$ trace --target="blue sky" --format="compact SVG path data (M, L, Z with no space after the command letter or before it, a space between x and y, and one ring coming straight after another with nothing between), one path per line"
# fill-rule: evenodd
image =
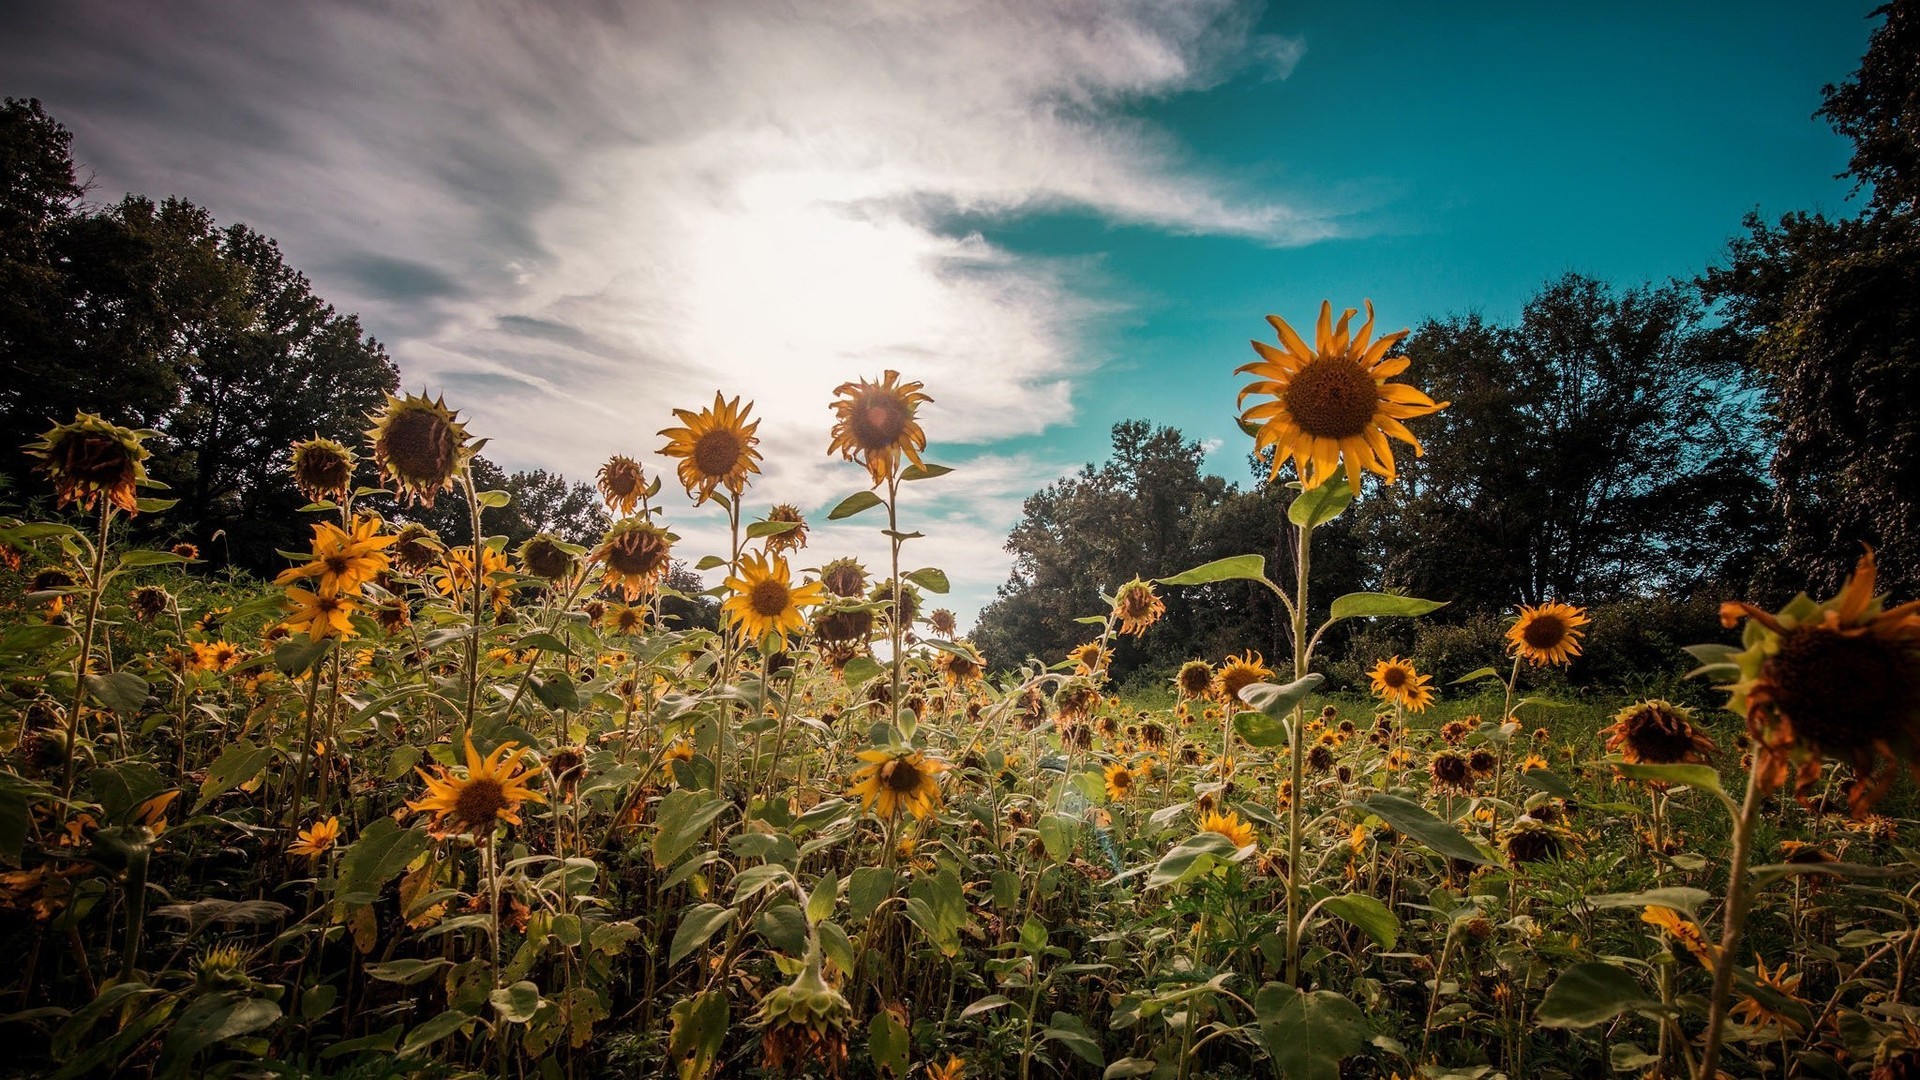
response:
M1844 142L1811 117L1821 86L1850 74L1869 36L1871 3L1441 4L1242 3L1237 0L951 0L941 3L601 3L422 5L386 0L256 7L201 0L146 7L0 3L0 93L40 97L68 125L102 202L128 191L182 195L280 239L291 262L391 348L409 388L444 392L507 467L551 467L583 479L612 452L659 464L657 430L721 390L756 400L768 466L748 506L791 500L818 514L861 484L862 470L823 457L832 386L891 366L927 383L933 456L960 471L915 489L906 515L931 534L909 561L946 567L963 624L1006 576L1002 542L1028 492L1104 454L1113 422L1143 416L1214 444L1213 470L1242 480L1244 443L1230 421L1238 367L1268 313L1308 321L1322 297L1350 306L1371 297L1387 330L1466 309L1507 320L1544 280L1575 270L1626 283L1693 275L1718 256L1746 210L1848 209ZM809 556L879 558L882 541L864 521L817 531ZM674 507L689 558L723 545L717 512Z

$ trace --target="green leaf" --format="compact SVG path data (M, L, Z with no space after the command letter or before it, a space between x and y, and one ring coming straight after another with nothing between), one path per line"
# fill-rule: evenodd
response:
M1517 778L1522 784L1554 797L1564 799L1577 799L1577 793L1567 781L1548 769L1532 769L1518 773Z
M0 631L0 654L11 655L21 655L40 650L75 636L71 627L45 624L25 624L8 627Z
M261 746L243 740L227 746L208 770L208 776L201 786L198 809L215 796L238 787L259 775L273 756L272 748Z
M725 1041L729 1019L728 1001L724 991L710 990L676 1002L670 1011L672 1024L668 1047L668 1055L675 1063L680 1080L702 1080L712 1072Z
M490 1002L502 1018L511 1023L528 1023L538 1011L543 1001L538 985L530 981L522 980L507 987L493 990L490 995Z
M705 944L712 936L736 917L738 912L734 909L710 903L702 903L690 909L682 919L673 937L668 958L669 967L675 965L689 953Z
M1382 793L1351 804L1380 818L1395 829L1444 856L1483 865L1497 865L1496 860L1484 853L1451 825L1439 819L1417 804L1404 798Z
M889 1008L879 1008L874 1014L869 1024L868 1048L875 1066L897 1077L905 1077L910 1066L910 1037L906 1026Z
M914 481L938 477L953 472L952 468L946 466L930 463L924 463L910 466L902 472L901 477L902 481Z
M1581 962L1570 966L1547 990L1536 1013L1536 1020L1542 1026L1554 1028L1581 1029L1603 1023L1626 1011L1660 1006L1657 998L1650 998L1638 980L1630 973L1611 964L1599 962Z
M808 923L816 925L830 917L837 902L839 886L839 880L836 874L829 869L817 883L807 898L806 912Z
M1288 518L1297 527L1312 528L1337 518L1352 502L1354 494L1343 475L1336 474L1312 490L1305 491L1293 500L1288 509Z
M769 521L753 522L748 526L746 536L749 540L781 535L801 527L802 523L795 521Z
M1599 894L1587 897L1587 903L1598 909L1633 908L1660 906L1683 912L1691 916L1695 915L1700 907L1711 899L1711 895L1704 890L1688 887L1663 887L1636 892Z
M404 828L389 817L374 818L362 831L359 839L347 847L339 866L336 898L347 904L370 904L378 900L385 883L403 872L409 863L429 848L430 840L423 830Z
M716 555L708 555L702 557L695 565L696 571L704 571L727 565L726 559Z
M1323 675L1311 672L1303 677L1283 685L1256 683L1243 687L1239 692L1240 699L1269 718L1278 719L1287 715L1325 681Z
M1328 989L1307 993L1284 983L1266 983L1256 995L1254 1006L1261 1034L1270 1055L1287 1080L1340 1080L1340 1060L1359 1052L1367 1045L1369 1030L1365 1014L1347 998Z
M1632 779L1646 780L1690 787L1710 792L1719 798L1729 811L1737 816L1737 808L1721 784L1717 770L1710 765L1696 764L1666 764L1662 765L1613 762L1615 769L1622 775Z
M1003 1007L1014 1004L1008 997L998 994L991 994L972 1003L963 1010L959 1017L963 1020Z
M186 563L192 561L183 556L167 551L143 550L130 550L121 554L118 565L122 569L137 567Z
M573 682L564 671L555 671L544 677L530 677L529 681L537 699L550 709L558 711L576 711L582 708L583 702Z
M1042 1040L1059 1042L1079 1058L1096 1067L1103 1067L1105 1063L1104 1053L1085 1023L1079 1017L1055 1010L1041 1036Z
M829 521L843 520L882 504L881 498L872 491L859 491L843 500L830 511L828 517Z
M398 1051L398 1057L405 1058L415 1056L428 1047L475 1021L475 1017L458 1010L447 1010L409 1030Z
M185 1064L196 1054L223 1041L262 1029L278 1021L282 1014L279 1006L274 1002L230 991L205 995L195 999L183 1009L175 1020L164 1045L162 1060L163 1072Z
M515 643L515 650L538 649L546 652L572 656L572 650L567 642L551 633L543 632L533 632L521 636Z
M84 678L87 694L106 708L124 715L137 713L145 703L150 691L148 683L141 677L130 672L117 672L106 675L85 674Z
M849 661L842 670L841 675L846 686L858 686L876 677L886 673L887 669L871 658L863 655Z
M369 977L381 981L407 985L417 984L436 974L442 969L454 966L453 961L443 958L424 959L404 958L389 962L364 965L362 969Z
M1504 679L1502 672L1493 667L1483 667L1453 680L1447 685L1458 685L1490 678L1495 679Z
M902 575L905 579L932 593L945 595L951 589L946 573L938 568L922 568Z
M1259 748L1275 747L1285 744L1289 738L1287 718L1271 717L1260 712L1242 711L1234 715L1233 726L1236 733L1251 746Z
M1330 620L1370 617L1418 617L1443 607L1447 603L1385 593L1357 592L1343 595L1333 601L1330 610Z
M284 674L291 676L305 673L326 653L333 643L331 637L314 641L302 636L293 638L280 644L275 650L273 659L276 666Z
M1072 852L1075 838L1080 826L1079 820L1073 816L1059 813L1049 813L1036 822L1036 829L1049 856L1057 861L1064 861Z
M1157 579L1159 584L1171 586L1199 585L1228 580L1264 580L1264 556L1255 554L1230 557L1214 561L1170 577Z
M1330 897L1321 903L1322 909L1340 917L1363 931L1382 949L1391 950L1396 942L1400 927L1399 919L1379 900L1365 894L1349 893Z
M166 499L146 497L140 497L135 500L136 510L141 513L159 513L172 508L178 503L179 499Z
M730 805L727 800L710 796L704 791L683 790L671 791L660 803L656 816L659 829L652 842L653 859L657 869L665 869L673 865L691 848Z
M879 867L858 867L850 875L848 889L849 915L854 922L863 921L870 917L879 906L894 894L895 880L891 869Z
M499 489L477 492L475 499L481 507L494 509L503 508L509 505L512 497L508 491Z
M1222 860L1234 856L1239 849L1232 840L1217 832L1203 831L1175 846L1162 857L1147 879L1146 888L1150 889L1183 883L1208 871Z

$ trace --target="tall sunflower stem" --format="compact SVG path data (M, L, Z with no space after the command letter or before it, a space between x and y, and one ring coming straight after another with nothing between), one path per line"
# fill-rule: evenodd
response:
M1295 706L1289 733L1291 788L1288 810L1287 921L1287 982L1297 986L1299 982L1302 927L1301 902L1302 855L1304 820L1304 751L1302 746L1305 712L1303 704ZM1312 525L1308 524L1299 528L1295 601L1291 612L1294 649L1294 679L1306 678L1310 662L1307 628Z
M887 479L887 495L885 501L888 518L888 533L890 544L890 576L891 604L888 614L888 622L891 652L890 659L891 677L890 688L891 725L894 736L904 742L911 741L901 727L902 672L903 668L901 611L903 596L903 589L900 578L900 554L903 543L899 533L897 517L897 500L899 480L896 473L890 472Z
M94 546L92 570L88 582L87 607L83 623L82 648L76 661L74 696L67 718L64 759L63 800L71 800L75 779L75 759L77 738L86 691L86 677L91 661L95 626L104 589L103 582L113 508L113 503L103 496L100 500L99 524Z
M466 660L467 690L464 715L461 727L453 741L458 747L473 725L477 716L480 675L480 639L482 632L481 613L485 590L481 507L473 480L471 468L461 471L462 486L469 506L471 534L470 552L472 557L471 574L473 578L470 615L471 621Z
M1753 838L1753 827L1762 796L1761 773L1764 766L1764 755L1755 752L1749 773L1746 794L1734 823L1731 861L1721 941L1716 959L1704 1050L1695 1074L1696 1080L1714 1080L1718 1074L1718 1062L1722 1048L1738 947L1751 904L1751 889L1747 877L1747 866Z

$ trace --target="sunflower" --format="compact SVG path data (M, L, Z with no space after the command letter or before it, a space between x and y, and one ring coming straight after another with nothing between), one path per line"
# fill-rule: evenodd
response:
M717 391L712 407L695 412L682 409L672 410L683 426L665 429L657 433L670 441L658 452L679 459L678 476L685 489L699 506L723 486L735 498L745 489L748 474L759 472L756 430L760 421L746 422L753 403L740 408L738 395L729 402Z
M609 633L625 636L636 635L644 630L646 618L649 612L647 607L615 604L605 610L603 617L603 625Z
M1509 651L1537 665L1566 665L1581 652L1579 640L1583 633L1579 628L1588 624L1589 620L1583 608L1558 602L1547 602L1535 607L1521 605L1516 620L1507 632Z
M1505 839L1505 848L1509 860L1516 864L1532 863L1558 859L1562 856L1564 848L1563 836L1553 827L1526 816L1516 819Z
M776 555L770 559L753 552L742 557L738 576L726 578L725 584L733 592L721 605L722 613L747 641L759 642L771 634L778 639L778 648L785 649L788 635L800 633L806 623L801 609L821 605L825 601L818 581L808 581L796 587L791 583L791 572L786 560Z
M138 512L137 486L148 479L144 463L150 452L142 445L149 431L138 431L114 425L91 413L78 412L71 423L55 426L27 448L29 454L42 460L39 469L47 474L55 487L56 509L74 501L84 510L91 510L104 494L109 504L131 516Z
M1658 905L1645 907L1641 916L1642 921L1660 929L1689 952L1704 967L1712 971L1717 963L1719 953L1718 946L1709 940L1700 926L1690 918L1674 909Z
M835 596L843 598L854 598L863 596L867 587L868 575L864 567L854 558L848 557L833 560L825 564L820 570L820 580L828 592Z
M1244 656L1228 656L1215 675L1214 692L1216 697L1232 706L1240 706L1239 691L1249 685L1271 679L1275 673L1265 665L1262 655L1249 649Z
M835 391L837 398L829 406L837 416L827 453L839 452L845 460L858 462L867 468L875 487L896 473L903 454L916 465L923 464L919 453L926 447L926 436L916 419L919 405L933 400L922 392L924 384L916 381L900 384L897 371L885 370L879 382L860 381L842 383Z
M936 608L928 615L928 625L935 635L944 640L952 640L957 634L957 615L949 609L943 608Z
M1468 757L1453 749L1438 751L1430 761L1429 771L1436 788L1464 792L1471 790L1473 783L1473 771Z
M642 518L628 518L616 523L605 535L590 557L605 566L604 587L619 588L626 599L631 601L652 589L670 568L672 543L678 537Z
M1692 710L1658 699L1653 699L1626 706L1615 715L1615 724L1601 732L1608 736L1605 745L1606 750L1620 752L1626 763L1659 765L1706 762L1716 750L1715 742L1692 724Z
M1430 684L1433 676L1418 674L1411 661L1395 656L1389 659L1378 661L1369 672L1374 694L1384 700L1398 704L1409 712L1418 713L1428 709L1436 695Z
M1123 763L1116 762L1106 768L1104 773L1105 787L1109 799L1116 802L1126 799L1131 792L1137 780L1135 773Z
M134 588L129 597L129 611L137 621L143 623L150 622L171 609L174 603L173 597L164 587L155 585L145 585Z
M519 826L518 810L525 801L546 802L545 797L527 786L527 779L536 773L519 767L519 759L526 751L512 742L503 742L484 758L475 750L470 731L465 738L466 777L457 777L448 766L435 766L438 776L416 769L428 787L428 794L420 800L407 802L411 810L433 814L432 830L440 835L468 832L490 833L499 821Z
M938 1065L931 1063L926 1066L925 1080L963 1080L965 1073L965 1059L957 1055L950 1055L945 1065Z
M1730 660L1740 679L1722 688L1730 692L1729 708L1744 715L1761 757L1763 790L1771 792L1793 778L1795 792L1804 802L1820 776L1823 758L1847 761L1858 775L1847 793L1854 817L1862 818L1891 783L1902 761L1920 777L1920 600L1888 608L1873 593L1877 565L1870 549L1835 598L1819 604L1802 593L1778 613L1769 613L1741 601L1722 605L1722 623L1731 627L1745 617L1744 650Z
M941 798L938 775L951 767L945 762L926 757L922 752L878 748L857 754L858 759L869 763L855 772L849 794L860 796L863 810L873 809L881 818L893 818L905 809L917 819L923 819L939 807Z
M899 595L899 624L904 631L910 631L917 620L923 600L920 590L910 582L902 581L898 583ZM894 603L894 583L890 580L875 583L868 596L869 603L883 605L882 623L891 629Z
M1113 656L1111 650L1103 647L1097 639L1080 644L1069 651L1068 658L1074 665L1075 674L1084 675L1092 675L1105 669Z
M1771 972L1761 956L1756 953L1755 986L1766 992L1771 1001L1763 1001L1760 996L1745 996L1731 1007L1729 1016L1748 1026L1759 1028L1779 1027L1786 1035L1799 1035L1805 1028L1800 1019L1782 1011L1780 1005L1797 1004L1803 1006L1807 1003L1796 994L1804 974L1788 975L1786 961Z
M1348 330L1355 311L1348 308L1334 324L1330 302L1323 302L1317 326L1315 347L1310 351L1296 332L1278 316L1267 317L1280 336L1280 349L1259 341L1251 343L1261 359L1235 371L1260 377L1241 390L1238 401L1259 393L1275 398L1247 409L1240 418L1243 425L1257 425L1255 453L1274 448L1270 479L1287 459L1294 460L1305 488L1314 489L1337 472L1343 460L1350 488L1360 490L1362 470L1374 472L1391 485L1396 473L1388 435L1410 444L1418 457L1422 446L1401 421L1433 413L1447 407L1410 386L1386 381L1409 367L1408 359L1386 356L1407 334L1407 330L1371 340L1375 314L1368 300L1366 321L1355 335Z
M1205 661L1196 659L1185 662L1178 670L1174 678L1174 682L1179 697L1182 701L1203 697L1211 690L1214 680L1213 668Z
M808 527L798 507L792 504L778 504L770 510L766 522L775 525L786 524L792 526L784 531L765 536L763 544L765 551L770 555L786 551L796 551L807 547Z
M819 1072L830 1077L839 1077L848 1057L847 1025L852 1016L851 1005L822 975L822 951L817 939L809 942L801 971L794 981L775 988L763 998L751 1021L762 1030L761 1042L763 1065L768 1075L787 1076Z
M296 487L309 502L340 501L351 492L357 458L349 448L337 441L316 436L312 439L293 442L290 454L290 470Z
M621 516L632 514L637 504L649 494L643 469L637 461L623 455L613 455L600 468L597 475L598 487L608 508Z
M556 580L568 576L575 567L580 549L547 532L540 532L523 542L516 552L520 564L527 574L549 580Z
M363 515L355 518L350 531L329 523L314 524L310 558L305 564L282 571L275 579L275 584L285 586L310 578L318 578L317 587L322 594L336 595L356 593L362 584L373 579L388 568L391 558L384 550L398 541L396 536L378 534L382 522L377 517Z
M414 575L421 575L438 565L445 551L436 534L426 526L413 522L400 527L390 553L394 561L403 572Z
M1216 833L1227 838L1234 843L1236 848L1244 848L1257 842L1257 835L1252 825L1241 820L1237 813L1230 811L1223 814L1217 811L1208 811L1202 818L1199 825L1199 831Z
M336 635L344 639L356 636L349 618L358 610L356 601L352 597L323 593L317 593L298 587L288 587L285 592L285 598L297 607L280 625L293 632L305 631L311 641L320 641Z
M984 662L975 646L968 642L954 642L954 651L941 650L936 660L936 665L949 685L958 688L963 688L979 680L984 673Z
M444 564L434 573L437 591L459 603L468 602L473 595L475 567L474 549L470 544L448 550ZM510 599L506 585L499 580L500 576L511 575L505 554L489 546L483 546L480 551L479 572L486 588L491 606L497 612L507 607Z
M423 395L387 396L384 408L369 417L375 425L366 432L382 480L392 485L400 498L432 507L438 492L452 490L455 479L472 455L468 434L455 412L447 409L443 399L431 399Z
M1142 636L1166 611L1165 603L1154 591L1151 583L1137 577L1120 587L1115 596L1112 613L1118 618L1120 633L1132 636Z
M306 856L311 859L317 859L334 846L341 832L339 819L335 816L321 822L317 822L309 828L298 830L298 840L288 847L289 854Z

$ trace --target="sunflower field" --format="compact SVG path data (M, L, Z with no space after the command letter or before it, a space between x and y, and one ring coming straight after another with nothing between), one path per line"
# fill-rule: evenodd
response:
M382 513L452 499L482 538L507 494L477 489L469 466L480 443L442 399L390 396L359 447L315 437L289 451L313 535L269 586L199 575L197 551L134 548L125 526L170 505L144 472L147 436L82 413L33 448L61 518L0 521L8 589L0 617L0 911L10 1075L191 1077L1238 1077L1920 1077L1920 865L1901 776L1920 758L1920 605L1878 597L1871 551L1835 597L1721 608L1728 639L1690 650L1718 709L1655 700L1567 703L1529 689L1580 653L1587 613L1554 600L1512 614L1503 667L1426 673L1399 656L1374 658L1370 697L1327 693L1315 649L1336 623L1421 617L1440 604L1390 593L1309 594L1317 531L1395 473L1394 441L1418 454L1418 420L1446 408L1406 382L1401 337L1324 304L1310 341L1276 316L1245 373L1241 422L1291 496L1289 581L1249 554L1114 586L1069 657L984 657L925 596L948 590L944 572L914 565L915 491L951 471L929 458L924 386L892 371L839 386L824 449L857 468L831 518L870 521L890 540L887 566L807 554L807 522L790 506L754 520L745 510L760 464L752 402L722 392L660 432L672 479L614 455L597 479L615 524L589 549L549 535L455 546ZM1172 591L1233 579L1270 589L1290 618L1291 656L1193 657L1158 705L1123 700L1107 678L1114 643L1151 632ZM718 632L665 618L679 494L726 512L731 550L695 553L717 580Z

